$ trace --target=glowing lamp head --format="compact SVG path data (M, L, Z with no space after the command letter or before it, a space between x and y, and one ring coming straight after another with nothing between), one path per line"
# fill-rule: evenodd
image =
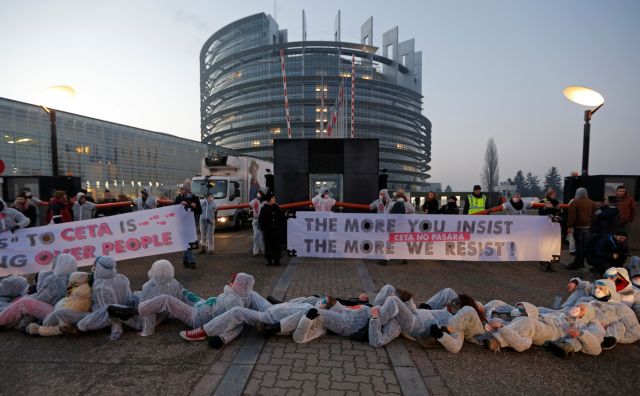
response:
M41 105L47 108L59 109L64 107L75 97L76 93L75 89L69 86L63 85L59 85L57 86L53 86L46 89L42 92Z
M571 101L578 104L589 107L596 107L602 105L604 102L604 97L599 93L589 88L577 86L570 86L563 90L564 95Z

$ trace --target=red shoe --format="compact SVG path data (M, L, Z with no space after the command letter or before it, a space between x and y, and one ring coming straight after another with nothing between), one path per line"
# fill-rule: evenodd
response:
M198 341L205 340L208 336L203 327L201 327L196 329L186 331L182 331L181 330L180 335L184 340L189 341Z

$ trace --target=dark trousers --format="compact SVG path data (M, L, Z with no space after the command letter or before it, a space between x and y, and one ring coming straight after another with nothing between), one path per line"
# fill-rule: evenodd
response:
M265 258L269 264L273 263L278 264L280 260L281 252L281 239L279 235L275 232L268 232L263 234L264 238Z
M580 267L584 266L584 260L586 256L589 243L591 239L591 233L590 229L586 228L574 228L574 237L576 244L576 252L574 262L575 265Z

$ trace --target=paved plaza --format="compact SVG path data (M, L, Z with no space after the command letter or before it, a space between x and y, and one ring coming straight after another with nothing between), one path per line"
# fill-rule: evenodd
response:
M452 354L441 348L424 348L411 341L399 339L384 348L377 349L342 337L327 336L306 344L297 344L289 337L273 337L266 340L250 329L229 345L219 350L210 349L204 342L186 343L177 334L186 327L176 320L160 324L152 337L140 337L133 330L126 331L120 341L108 342L106 330L75 337L34 337L5 329L0 335L0 395L32 394L106 394L203 395L207 394L288 395L312 394L333 395L378 394L430 395L525 394L628 394L634 391L640 353L639 345L620 345L596 358L580 354L562 361L539 346L523 353L508 351L493 353L479 346L466 343L460 353ZM217 295L233 272L248 272L256 277L255 291L284 299L313 294L328 294L352 298L364 290L371 295L387 282L412 291L421 302L443 287L451 287L460 293L466 293L481 301L501 299L507 302L528 301L537 305L551 305L554 295L563 290L569 278L583 273L561 269L554 273L540 272L537 263L484 263L429 261L393 262L386 267L365 260L332 260L287 258L280 267L267 267L261 257L255 258L250 255L250 229L239 232L221 231L216 234L216 254L198 256L198 269L190 270L182 268L180 253L167 256L176 266L176 278L186 287L204 296ZM149 267L158 256L120 262L118 271L130 277L133 289L139 289L146 280Z

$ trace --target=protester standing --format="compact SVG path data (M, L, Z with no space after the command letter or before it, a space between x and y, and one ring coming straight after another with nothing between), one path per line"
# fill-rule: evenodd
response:
M576 247L576 253L573 262L565 267L568 269L579 269L584 267L584 261L588 245L591 238L591 229L592 217L596 209L595 204L592 200L588 198L588 194L587 189L581 187L576 190L574 200L570 203L567 227L567 232L574 236Z
M47 221L48 223L53 220L54 223L65 222L71 222L73 219L71 212L69 208L69 204L67 196L65 191L57 190L54 194L53 198L50 200Z
M264 252L264 241L262 232L260 228L259 222L259 218L261 209L264 204L262 200L262 192L258 190L254 199L249 202L249 205L252 212L253 243L253 255L255 258L259 254Z
M185 210L193 212L194 216L194 224L196 220L196 217L202 213L202 209L200 204L200 200L195 196L191 192L190 184L185 184L180 187L179 194L175 200L175 204L183 205ZM185 267L195 269L196 265L196 261L191 249L191 245L184 251L183 258L183 264ZM197 238L195 243L197 246Z
M336 200L330 197L329 188L322 188L321 193L312 198L312 202L315 209L315 211L331 211L336 202Z
M76 221L91 219L94 217L96 210L96 205L93 203L88 201L86 195L80 191L76 196L76 202L72 205L73 220Z
M624 229L628 232L630 224L634 221L635 217L635 212L636 206L634 198L628 195L627 190L625 185L621 185L617 187L616 194L618 201L617 206L620 211L620 227Z
M447 200L447 204L442 206L441 207L439 211L440 214L454 215L458 215L459 213L459 208L457 204L457 197L455 196L449 196Z
M276 197L270 192L265 195L265 205L261 208L259 218L259 224L263 234L265 247L265 257L267 261L267 265L280 265L281 245L281 237L284 227L285 221L285 217L282 211L276 202Z
M488 201L486 196L482 194L481 187L480 185L474 185L472 194L467 195L464 201L464 205L463 214L467 214L471 215L488 209Z
M393 214L411 214L415 213L415 207L409 201L408 197L403 189L398 189L395 194L394 197L389 204L387 208L387 212Z
M439 204L438 199L435 193L431 191L427 193L426 199L424 203L421 208L423 212L427 213L428 214L437 214L439 210Z
M217 207L212 193L208 192L205 199L201 200L200 204L202 209L202 213L199 218L201 238L201 249L200 253L205 253L205 251L210 254L214 254L214 234L216 222L216 215Z
M521 198L521 194L519 192L515 192L509 200L502 204L502 208L506 213L508 215L526 215L526 207L524 203Z
M149 195L149 190L145 187L140 190L139 197L134 200L135 210L138 211L150 209L153 209L157 207L157 200L153 197Z
M376 210L377 213L386 213L388 204L391 200L387 189L381 189L379 192L379 198L374 201L370 204L370 210Z
M18 210L8 207L4 201L0 197L0 233L7 231L11 231L13 233L19 229L24 228L28 226L30 220Z
M16 197L16 199L11 207L17 210L29 219L31 221L27 227L35 227L37 224L38 215L37 214L37 208L35 204L25 197L27 195L23 192Z

